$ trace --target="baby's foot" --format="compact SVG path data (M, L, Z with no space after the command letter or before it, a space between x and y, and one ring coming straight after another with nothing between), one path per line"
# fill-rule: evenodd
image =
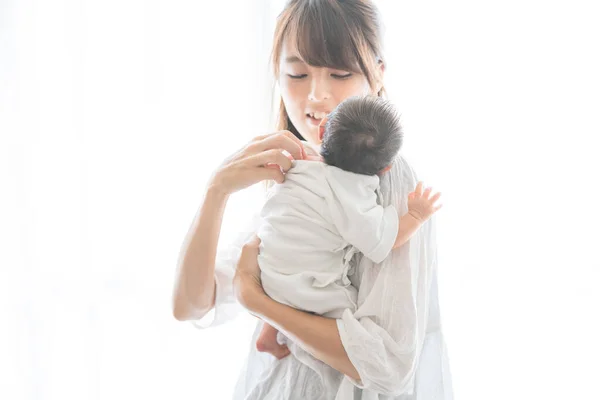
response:
M264 352L268 353L272 355L278 359L280 359L290 354L289 348L285 345L280 345L277 341L277 330L271 327L268 328L263 330L258 338L256 343L256 347L259 352Z

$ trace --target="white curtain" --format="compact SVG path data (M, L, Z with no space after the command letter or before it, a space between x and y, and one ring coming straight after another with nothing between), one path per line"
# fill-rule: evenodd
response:
M0 349L0 399L129 399L133 398L228 399L248 348L253 318L245 315L230 325L201 332L171 317L170 303L174 272L182 240L198 207L206 181L220 161L254 135L268 131L270 99L267 65L273 21L283 1L56 1L0 0ZM443 192L445 200L438 219L441 305L457 399L599 398L597 384L600 331L597 314L600 259L597 252L600 193L598 151L600 96L599 25L591 2L401 2L379 1L386 25L387 89L403 115L406 155L424 180ZM234 196L227 210L223 239L230 240L239 221L261 204L260 186Z

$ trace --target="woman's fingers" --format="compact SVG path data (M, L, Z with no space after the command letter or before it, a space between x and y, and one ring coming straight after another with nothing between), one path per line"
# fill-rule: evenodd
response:
M263 152L267 150L275 149L284 150L291 154L296 160L303 160L306 155L302 144L299 139L294 136L291 132L285 131L280 131L265 138L257 142L253 145L257 153Z
M278 183L283 183L285 178L282 172L279 167L258 167L260 180L273 180Z
M299 147L301 151L300 154L300 158L295 158L303 160L307 157L306 151L303 144L302 145L302 141L291 132L287 130L283 130L285 131L280 131L280 134L284 135L288 137L294 141Z
M287 157L278 149L273 149L258 154L249 158L249 160L252 164L252 166L265 166L268 164L278 164L285 173L292 167L292 161Z
M249 248L253 248L258 249L261 242L260 238L255 234L244 244L247 245Z
M242 248L242 251L240 255L240 259L237 265L242 265L246 266L248 264L241 262L244 261L249 260L253 262L257 259L259 252L260 240L257 235L253 235L244 245Z
M280 131L273 133L256 137L243 148L226 159L217 172L216 176L226 188L229 194L254 184L262 180L274 180L282 184L285 174L292 166L293 160L305 160L306 152L300 140L289 131Z
M262 140L268 137L273 135L273 133L270 134L260 135L253 138L251 142L257 142Z

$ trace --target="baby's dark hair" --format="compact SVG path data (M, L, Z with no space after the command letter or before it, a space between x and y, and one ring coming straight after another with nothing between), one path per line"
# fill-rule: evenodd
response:
M339 104L329 116L325 126L325 131L321 148L321 154L326 164L334 166L346 171L367 175L375 175L391 164L402 146L403 134L397 111L390 102L379 97L371 96L351 97Z

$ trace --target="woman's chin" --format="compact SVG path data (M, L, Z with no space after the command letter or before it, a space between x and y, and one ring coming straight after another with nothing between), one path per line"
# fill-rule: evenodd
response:
M300 132L301 136L310 144L315 146L319 146L322 142L319 138L318 131L318 127L314 127L316 128L304 126L301 128L303 128Z

